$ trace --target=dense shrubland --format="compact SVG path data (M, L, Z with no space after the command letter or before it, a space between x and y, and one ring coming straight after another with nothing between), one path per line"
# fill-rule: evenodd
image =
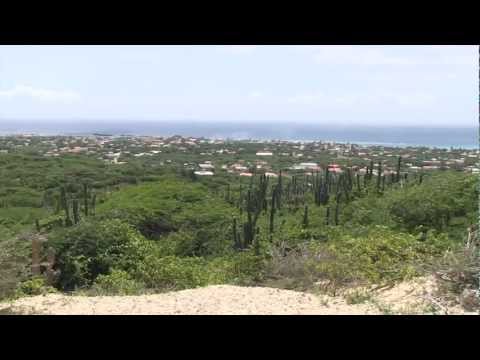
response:
M389 176L368 174L360 177L350 172L339 175L325 173L271 179L259 174L249 180L227 175L206 179L195 178L183 171L150 169L139 164L118 171L89 159L75 163L73 159L56 159L31 163L20 157L26 168L21 171L11 164L7 166L14 176L0 182L7 191L0 198L8 205L0 210L0 244L3 278L3 296L13 293L19 281L31 281L19 284L23 294L51 291L50 285L61 291L79 291L89 294L133 294L181 289L214 284L254 284L309 289L319 283L334 292L340 287L362 283L382 284L414 277L426 271L456 264L455 292L466 286L478 287L478 279L471 275L468 281L462 281L462 267L472 270L472 258L461 258L467 227L476 223L478 216L477 203L478 195L477 178L464 173L444 171L423 176L405 175L399 171ZM50 247L56 251L54 284L43 284L29 272L29 240L20 240L22 234L40 233L49 240L41 244L45 251ZM20 185L12 179L18 176L33 177L31 171L47 171L47 163L54 168L35 182L28 178ZM15 194L9 191L15 186L25 189ZM456 260L444 256L449 253L455 254Z

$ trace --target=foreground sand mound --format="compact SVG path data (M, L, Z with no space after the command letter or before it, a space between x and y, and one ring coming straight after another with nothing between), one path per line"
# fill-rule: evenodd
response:
M232 314L246 315L251 314L276 314L280 315L311 314L363 314L370 311L367 305L348 305L341 299L334 298L324 299L315 295L292 291L269 288L255 287L242 287L221 285L180 291L163 294L139 296L105 296L91 297L55 295L38 296L17 300L11 305L10 309L15 312L42 314L162 314L169 315L173 314L182 315L209 314L213 315Z
M0 304L0 313L79 315L113 315L122 314L163 315L347 315L374 314L423 314L427 313L444 314L466 314L461 307L442 304L433 297L435 284L431 277L398 284L391 288L368 292L367 299L358 304L353 301L346 302L348 295L335 297L264 287L243 287L224 285L206 287L153 295L133 296L99 296L95 297L79 296L69 296L53 294L24 298L8 303ZM354 289L353 291L364 291L364 289Z

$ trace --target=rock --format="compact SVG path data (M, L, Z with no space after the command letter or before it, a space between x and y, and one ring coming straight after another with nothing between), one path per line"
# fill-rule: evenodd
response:
M473 311L480 308L480 299L476 291L471 289L464 289L459 298L460 303L465 309L469 311Z

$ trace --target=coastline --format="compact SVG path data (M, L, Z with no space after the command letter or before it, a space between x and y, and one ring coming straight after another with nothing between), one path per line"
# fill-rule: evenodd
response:
M14 122L10 121L1 121L0 126L0 136L32 135L37 136L91 136L97 134L103 134L113 136L132 136L139 137L146 136L169 137L175 135L200 138L239 141L255 141L259 142L282 141L303 143L314 142L332 142L342 144L354 144L360 146L379 146L401 148L417 148L421 147L443 149L453 148L470 150L479 149L478 136L478 128L429 128L395 127L374 128L370 127L352 127L314 126L310 125L295 127L284 126L276 127L266 124L226 124L220 128L209 122L188 125L168 122L154 124L148 123L100 123L94 124L89 122L62 124L50 122L30 123L23 121Z
M356 145L362 147L378 146L398 148L420 148L422 147L432 149L460 149L471 150L480 149L480 144L447 144L407 143L385 142L345 140L325 139L293 139L271 138L253 138L237 139L225 137L209 137L194 135L188 135L184 134L183 137L204 137L208 139L231 141L255 141L260 142L283 141L295 143L309 143L316 142L346 144ZM124 136L141 137L147 136L160 137L167 137L172 135L151 134L147 135L143 134L129 134L111 133L109 134L99 131L75 133L61 132L38 132L34 131L28 132L21 131L15 132L4 132L0 131L0 137L17 136L39 136L43 137L62 136L100 136L99 134L106 136L120 137Z

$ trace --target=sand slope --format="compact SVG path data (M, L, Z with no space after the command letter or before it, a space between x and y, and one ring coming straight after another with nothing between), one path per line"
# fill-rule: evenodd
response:
M438 314L460 314L465 312L460 308L444 306L430 302L429 291L432 287L431 281L424 280L400 284L390 289L375 292L371 299L361 304L348 304L343 296L334 297L263 287L243 287L223 285L179 291L162 294L138 296L100 296L96 297L76 296L68 296L53 294L19 299L12 303L0 303L0 310L7 308L17 313L36 314L130 314L199 315L203 314L220 315L228 314L239 315L267 315L271 314L284 315L316 314L321 315L337 314L344 315L369 314L424 313L433 307Z
M21 299L14 302L12 308L18 311L42 314L163 314L167 315L176 314L192 315L197 314L211 314L215 315L230 314L336 314L340 313L351 314L358 314L367 312L366 306L349 306L340 300L330 301L328 305L324 305L319 297L304 293L270 288L252 287L243 287L220 285L174 292L163 294L139 296L105 296L93 297L53 295L39 296Z

